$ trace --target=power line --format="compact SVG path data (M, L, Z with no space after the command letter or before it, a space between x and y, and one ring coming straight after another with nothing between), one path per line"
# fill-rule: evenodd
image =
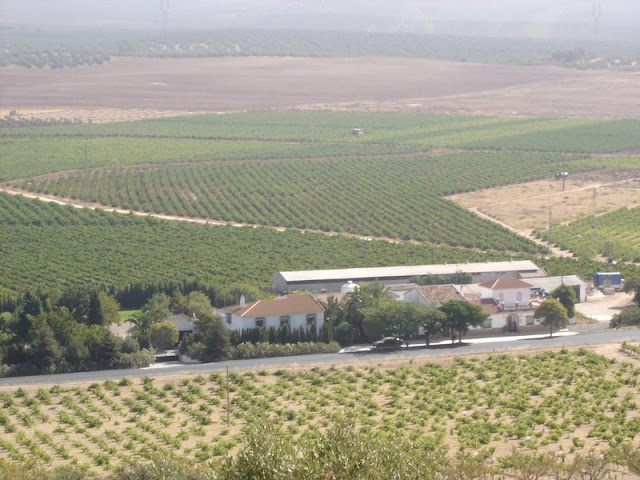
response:
M599 24L600 18L602 14L602 4L601 0L593 0L592 9L592 13L594 24L594 48L597 53L599 41L599 33L600 35L599 29L600 25Z
M161 21L162 31L166 31L168 27L168 18L169 4L169 0L160 0L161 17Z

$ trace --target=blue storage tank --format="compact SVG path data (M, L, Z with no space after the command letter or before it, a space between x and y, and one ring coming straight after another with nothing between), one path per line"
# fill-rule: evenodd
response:
M593 278L594 288L607 288L611 287L617 290L622 290L624 286L624 280L620 272L595 272Z

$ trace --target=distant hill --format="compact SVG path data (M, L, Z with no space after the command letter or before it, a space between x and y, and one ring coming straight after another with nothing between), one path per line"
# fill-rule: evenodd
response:
M446 2L431 0L399 0L394 2L355 0L348 2L336 0L220 0L213 3L206 0L168 1L167 23L170 28L246 28L289 29L294 27L302 29L433 33L444 34L498 36L523 36L539 38L593 39L593 15L592 2L588 0L538 0L534 2L514 2L510 0L495 0L491 2L479 2L471 0L457 0ZM108 2L87 2L83 0L31 0L27 1L5 0L0 7L0 19L9 24L130 29L162 28L163 20L162 4L156 0L112 0ZM640 17L640 4L634 0L618 0L614 2L601 2L600 33L602 39L612 41L640 38L634 20Z

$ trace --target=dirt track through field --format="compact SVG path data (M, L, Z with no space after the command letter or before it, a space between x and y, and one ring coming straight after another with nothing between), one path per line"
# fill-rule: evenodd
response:
M365 236L342 232L329 232L321 230L306 229L302 229L291 227L278 227L274 226L234 222L221 221L213 219L178 216L132 210L128 210L110 207L99 204L79 201L72 199L67 199L46 195L33 194L19 190L4 187L0 187L0 191L10 195L19 196L64 206L71 206L75 208L88 208L94 210L101 210L125 215L132 214L137 216L157 218L162 220L182 222L204 225L208 225L231 226L241 228L270 228L274 230L283 232L287 230L322 234L329 236L342 236L366 241L375 240L384 241L390 243L406 243L403 241L386 237L379 237ZM421 244L416 241L411 241L412 244Z

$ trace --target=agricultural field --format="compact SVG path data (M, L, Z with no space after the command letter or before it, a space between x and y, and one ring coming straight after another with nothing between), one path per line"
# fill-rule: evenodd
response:
M550 231L546 229L538 229L535 233L545 240L551 239L555 244L572 251L579 256L586 257L593 256L610 257L619 262L629 262L640 263L640 207L636 206L632 208L622 208L606 214L595 216L588 216L565 225L556 226Z
M246 285L256 288L270 284L273 271L313 268L346 268L354 265L373 266L495 260L502 258L500 254L488 254L459 248L422 246L408 243L394 244L383 241L365 241L347 237L292 231L279 232L269 228L241 228L229 226L198 225L158 220L152 218L65 207L0 193L0 254L3 260L0 269L0 295L21 292L28 288L62 289L73 284L101 286L118 290L129 284L166 282L193 279L223 287Z
M56 111L75 112L70 118L104 122L100 112L106 109L119 109L122 117L139 118L141 111L149 110L153 116L160 109L173 116L181 112L229 112L265 110L290 110L436 113L447 114L605 118L640 118L637 105L628 99L640 97L637 67L616 67L595 71L546 66L488 65L469 62L380 57L312 58L239 56L219 58L151 58L115 57L101 65L86 65L63 69L9 67L0 69L0 84L5 85L6 109L47 118L59 115Z
M549 176L557 167L557 159L552 156L523 154L513 157L507 154L467 153L440 157L410 156L362 159L234 163L224 162L195 165L180 165L157 168L119 168L116 178L116 169L103 169L52 178L25 180L15 185L34 192L132 210L241 223L349 233L363 235L503 251L537 253L539 247L518 238L497 225L480 219L439 196L450 188L459 191L513 181L528 176ZM574 168L589 168L591 160L575 158ZM500 167L510 172L497 178L491 173Z
M254 112L222 115L203 115L125 123L13 128L0 128L0 176L9 187L95 206L108 206L198 220L307 231L278 233L270 229L186 225L43 205L23 199L0 198L0 214L3 258L2 295L36 285L47 286L83 282L117 289L127 284L192 279L229 287L236 283L256 287L268 285L273 271L485 260L546 253L546 248L478 217L443 197L449 194L548 178L561 169L593 175L638 166L636 157L599 153L632 149L637 145L638 121L611 120L311 112ZM310 232L384 238L405 243L395 245L344 238L327 238ZM586 142L596 129L608 142ZM351 134L356 126L366 132L361 137ZM537 151L528 151L537 138Z
M104 124L6 128L0 128L0 137L3 147L0 153L0 180L9 180L68 170L105 166L168 163L205 162L227 160L379 156L447 149L497 150L563 153L611 153L640 148L640 122L631 120L570 119L397 114L332 113L328 112L253 112L219 115L197 115L175 118ZM364 136L352 136L352 128L364 128Z
M571 172L564 183L559 179L547 179L508 185L448 196L453 201L459 205L484 213L525 235L536 229L549 229L550 219L552 227L567 224L581 218L607 213L625 207L633 208L639 203L638 186L640 182L640 162L636 162L635 168L630 166L634 163L629 160L628 167L615 167L580 173ZM594 190L596 197L594 202Z
M66 465L83 463L99 474L129 461L141 461L169 451L200 463L238 452L247 427L269 418L279 426L286 440L311 438L345 417L352 419L360 430L380 438L403 438L424 451L453 457L459 453L482 458L498 467L501 459L516 452L552 453L569 462L575 455L595 456L623 443L638 449L640 437L640 417L636 408L640 397L638 379L640 364L632 357L620 361L582 349L575 351L562 350L535 354L458 357L438 363L419 361L412 363L284 370L235 372L205 376L168 377L75 385L37 386L17 389L0 387L0 423L3 433L0 442L0 457L18 462L35 461L43 464Z
M546 250L462 210L439 196L546 177L565 167L577 172L630 164L634 159L561 153L554 151L621 151L637 145L638 122L593 120L352 114L287 112L197 116L124 124L2 129L6 145L3 162L5 179L24 178L10 185L29 191L132 210L222 221L353 234L502 251L535 253ZM587 143L583 139L594 137L594 128L609 140ZM367 133L361 138L350 133L355 124ZM538 140L538 152L527 151ZM542 134L549 134L549 142L540 141ZM503 152L507 140L513 151ZM37 173L58 172L41 178Z

